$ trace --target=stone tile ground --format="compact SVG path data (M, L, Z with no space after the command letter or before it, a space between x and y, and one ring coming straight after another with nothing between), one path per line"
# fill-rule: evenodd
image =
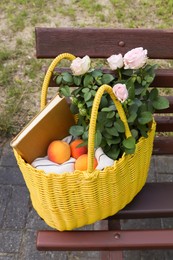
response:
M22 175L19 170L8 141L0 148L0 260L47 260L51 259L62 260L95 260L99 259L99 252L40 252L36 250L36 234L38 229L50 229L40 218L32 207L30 200L28 191L24 182ZM172 158L167 156L158 158L153 157L150 170L148 181L173 181L173 162ZM169 260L173 259L173 250L147 250L143 251L125 251L124 256L126 260L155 260L153 259L162 260ZM154 219L148 220L134 220L122 221L123 227L128 229L142 227L154 228L165 227L169 228L173 227L173 219ZM93 229L92 225L84 229Z

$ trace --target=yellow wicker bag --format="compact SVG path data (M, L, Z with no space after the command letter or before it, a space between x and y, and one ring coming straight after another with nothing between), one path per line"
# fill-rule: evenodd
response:
M142 188L146 181L152 152L153 142L155 131L155 124L154 119L148 134L148 138L141 137L137 144L135 153L132 155L124 155L119 160L115 161L113 166L104 168L102 171L98 170L93 170L94 150L94 138L99 104L104 91L108 92L115 104L121 119L124 122L126 137L131 136L126 117L120 102L116 98L112 91L111 87L107 85L103 85L99 89L96 94L93 105L89 130L88 153L88 171L75 171L71 173L66 172L58 175L54 173L48 174L41 170L37 170L23 160L21 156L14 150L15 156L26 183L29 190L33 206L42 219L50 226L60 231L69 230L89 224L93 223L99 220L103 219L116 213L129 203ZM69 54L61 54L53 61L48 70L43 83L41 106L43 108L46 102L47 88L53 71L58 62L64 58L72 60L76 57Z

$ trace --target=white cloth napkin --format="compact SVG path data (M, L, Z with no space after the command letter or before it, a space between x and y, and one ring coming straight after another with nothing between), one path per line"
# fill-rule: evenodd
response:
M71 157L70 159L62 164L58 164L53 162L49 160L47 156L44 157L38 158L33 161L31 165L37 169L46 171L44 172L47 173L55 173L60 174L66 172L72 172L74 171L74 167L75 159Z
M95 153L95 157L97 160L98 164L96 168L96 169L101 170L102 170L106 167L108 166L112 166L114 164L114 160L113 160L104 153L101 147L100 147L96 149Z

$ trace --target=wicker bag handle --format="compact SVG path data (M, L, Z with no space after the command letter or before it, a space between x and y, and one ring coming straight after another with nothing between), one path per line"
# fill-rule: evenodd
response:
M99 88L96 94L93 104L91 115L90 125L89 129L88 146L88 168L87 170L89 174L93 171L94 153L94 145L95 137L96 123L98 112L99 105L101 100L101 98L105 91L109 94L113 101L116 107L120 117L125 127L125 132L126 138L132 136L130 131L125 113L121 104L117 99L112 89L113 88L108 85L105 84L100 87ZM41 109L43 109L47 103L46 98L47 100L47 92L50 80L54 70L58 63L63 59L73 60L77 57L69 53L65 53L58 55L52 62L47 71L43 82L41 96Z
M101 98L105 91L109 94L113 101L116 107L121 120L124 123L125 131L126 138L131 137L132 135L128 125L127 119L123 108L121 104L116 97L112 89L113 88L108 85L104 84L98 89L94 99L91 115L89 131L88 138L88 171L90 174L93 170L94 154L94 145L95 137L96 123L98 112L99 105L101 100Z
M75 56L69 53L65 53L58 55L52 62L49 67L44 78L43 85L42 84L41 101L41 111L44 108L47 102L46 100L47 98L47 92L51 77L55 68L59 62L63 59L67 59L72 61L73 60L76 58Z

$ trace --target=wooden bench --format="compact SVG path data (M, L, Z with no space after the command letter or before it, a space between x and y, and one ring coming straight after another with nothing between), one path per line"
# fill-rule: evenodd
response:
M122 250L131 249L150 249L173 248L173 229L159 230L121 230L120 223L120 219L131 219L162 218L173 217L173 183L168 182L160 183L146 183L146 184L139 194L135 197L133 201L117 214L108 218L108 230L80 231L61 232L55 231L38 231L37 242L37 250L97 250L102 251L102 259L122 259ZM84 28L79 29L65 28L36 28L36 54L37 58L55 58L59 53L68 52L80 57L87 55L93 58L107 58L111 55L120 53L124 54L131 49L137 47L141 46L148 50L148 56L152 59L173 59L173 30L137 29L106 29ZM160 112L155 117L157 124L157 135L155 139L153 154L160 156L165 155L169 156L173 155L173 137L169 134L159 134L159 132L164 132L168 133L173 132L173 95L169 94L170 107ZM169 93L173 92L173 69L158 69L152 87L169 88ZM55 85L52 80L51 85Z

